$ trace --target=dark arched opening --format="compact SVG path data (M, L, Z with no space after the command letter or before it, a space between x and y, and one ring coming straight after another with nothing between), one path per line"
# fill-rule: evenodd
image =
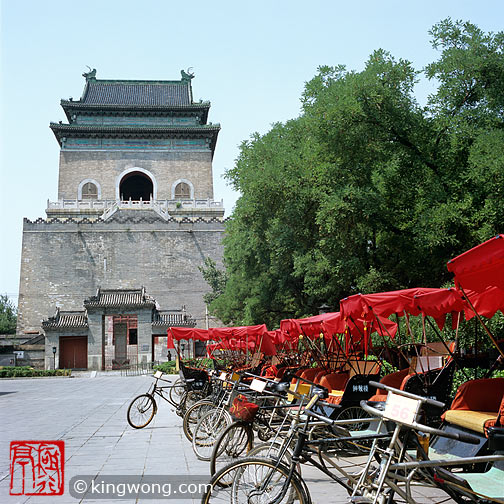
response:
M141 199L144 201L149 201L153 194L153 184L150 178L146 175L140 172L132 172L126 175L125 175L120 184L120 194L122 202L130 200L137 201Z

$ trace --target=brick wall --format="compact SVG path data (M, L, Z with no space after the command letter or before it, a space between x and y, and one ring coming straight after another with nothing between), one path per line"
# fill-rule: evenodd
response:
M86 179L96 180L101 185L101 199L110 200L116 200L116 180L126 170L133 168L141 168L151 173L157 182L157 199L162 200L171 199L171 192L172 184L179 179L187 179L194 185L194 199L213 199L212 163L210 151L206 152L134 152L114 151L110 152L102 151L69 151L61 150L60 155L59 180L58 187L58 199L77 199L79 184Z
M24 221L18 316L18 333L24 330L40 330L42 320L54 315L56 305L65 310L82 310L84 299L96 294L98 286L107 289L145 287L148 294L156 299L161 309L178 309L185 304L188 312L197 319L198 327L204 327L205 307L202 296L210 290L198 269L208 255L220 265L223 251L221 242L225 224L217 221L188 223L168 222L152 219L152 222L137 222L133 219L120 223L120 214L117 219L99 223L53 223Z

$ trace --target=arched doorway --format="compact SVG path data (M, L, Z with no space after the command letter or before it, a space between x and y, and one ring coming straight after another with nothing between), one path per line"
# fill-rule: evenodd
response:
M134 171L125 175L120 182L119 191L120 197L122 201L126 201L130 200L137 201L141 199L144 201L149 201L153 195L153 183L149 176L139 171Z

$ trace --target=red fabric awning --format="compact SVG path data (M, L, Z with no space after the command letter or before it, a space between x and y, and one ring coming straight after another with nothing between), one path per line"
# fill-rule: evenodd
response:
M280 321L280 329L287 339L292 341L297 339L301 333L301 327L298 319L285 319Z
M338 333L340 334L344 332L345 326L344 321L342 320L339 312L332 312L330 313L326 313L302 319L298 319L297 321L303 334L308 337L314 338L319 337L321 333L328 335L332 333Z
M450 260L447 265L448 270L454 273L456 286L478 292L482 292L489 287L498 287L504 290L504 235L500 234Z
M377 316L388 317L392 314L396 314L403 315L404 310L409 313L415 311L414 296L438 290L434 288L411 288L400 290L369 294L358 294L345 298L340 301L340 312L344 318L348 318L352 317L353 319L362 318L369 320L373 320L373 314Z
M256 343L259 347L258 350L265 355L274 356L277 352L276 347L274 341L275 331L268 331L260 338L258 343L256 339Z
M265 324L253 326L226 327L220 328L213 328L209 329L210 335L210 339L215 340L227 340L232 339L241 340L245 340L245 339L263 335L267 332L267 328Z
M434 318L441 331L444 326L447 312L455 315L452 317L453 329L456 328L456 314L467 310L468 306L461 293L457 290L453 288L447 289L438 289L435 291L414 296L414 303L419 313L422 313L427 316ZM411 313L415 315L417 313Z
M174 340L180 341L181 340L198 340L205 341L209 340L209 331L205 329L200 329L180 327L170 327L167 331L168 340L167 345L168 348L175 348Z
M491 319L499 309L504 313L504 290L497 287L490 287L481 292L465 291L470 301L479 315L484 316ZM468 321L476 315L472 309L466 304L465 315Z

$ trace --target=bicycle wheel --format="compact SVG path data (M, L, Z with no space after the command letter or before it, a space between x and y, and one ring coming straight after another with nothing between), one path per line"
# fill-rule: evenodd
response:
M170 400L175 404L177 405L179 404L183 394L185 392L186 388L181 379L179 377L174 383L169 393Z
M148 425L151 421L157 411L157 406L153 397L148 394L142 394L134 399L128 407L127 416L128 423L134 428L140 429Z
M188 392L185 398L184 407L185 409L184 413L188 409L193 405L205 398L205 395L200 391L191 391L189 392Z
M215 408L214 403L208 400L203 400L196 403L187 409L184 415L183 422L183 431L187 439L191 442L193 437L193 431L203 414Z
M232 422L221 434L214 445L210 460L210 473L212 476L223 467L234 461L236 459L246 454L252 448L254 435L251 425L246 422Z
M285 450L281 440L275 440L277 441L261 443L252 447L250 451L247 453L247 457L260 457L274 460L278 460L282 451L281 463L287 466L290 464L293 453L291 448L287 447ZM297 463L296 470L299 476L301 474L301 464Z
M275 502L275 504L293 504L298 503L307 504L311 502L308 491L302 481L295 472L289 480L289 470L287 466L265 459L248 457L236 461L223 468L212 478L202 499L202 504L225 502L233 504L247 503L252 504L265 504Z
M369 418L369 415L359 406L351 406L342 410L338 415L336 419L339 420L356 420ZM365 431L370 429L372 424L369 422L362 421L364 422L349 423L346 427L352 431ZM354 443L350 443L354 446L361 452L367 453L373 442L369 440L359 440Z
M220 435L226 427L232 423L231 417L228 411L221 408L217 408L209 411L202 416L193 432L192 446L195 454L201 460L210 461L210 457L215 443Z

